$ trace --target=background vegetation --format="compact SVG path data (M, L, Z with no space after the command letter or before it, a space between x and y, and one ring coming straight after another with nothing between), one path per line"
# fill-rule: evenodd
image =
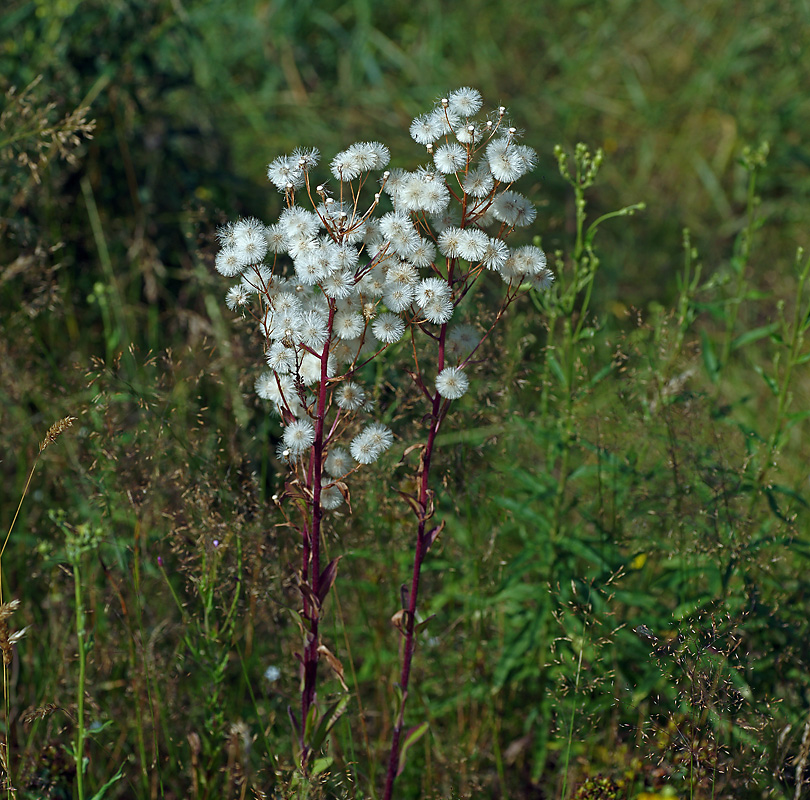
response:
M2 599L21 601L6 624L27 631L6 671L7 762L19 797L74 797L73 747L82 703L87 730L85 792L90 797L121 771L108 797L261 797L289 791L294 748L285 710L297 689L296 551L270 499L283 480L273 454L278 428L251 390L259 355L248 329L224 310L222 282L211 268L216 225L245 213L272 221L280 200L263 177L267 162L296 146L317 146L328 156L358 139L381 139L411 167L420 156L406 125L447 89L470 84L509 108L542 161L522 190L540 206L536 231L560 274L560 301L526 299L498 338L442 443L447 533L427 564L425 616L436 614L419 645L411 715L431 722L397 787L401 796L582 797L800 797L810 741L808 591L807 294L795 248L808 245L810 8L805 2L494 2L379 4L369 0L272 2L10 0L0 22L0 372L0 521L8 531L46 429L67 415L78 421L44 452L2 559ZM353 699L327 750L333 761L321 788L329 795L367 796L378 790L391 721L398 641L390 622L406 571L406 512L393 493L398 453L353 489L354 511L326 535L329 555L346 552L325 632L346 666ZM558 173L553 145L582 141L606 151L598 182L587 192L588 220L635 202L647 203L644 214L606 221L594 242L598 263L576 247L575 191ZM407 432L407 386L394 371L378 376ZM579 313L590 285L590 312Z

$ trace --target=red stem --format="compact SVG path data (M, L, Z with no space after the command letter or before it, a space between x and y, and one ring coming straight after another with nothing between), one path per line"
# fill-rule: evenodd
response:
M449 402L442 407L442 399L437 390L432 399L431 424L421 462L421 475L418 499L423 512L419 520L415 548L411 586L408 601L408 607L404 622L405 628L405 638L400 681L402 693L402 701L400 710L394 726L383 800L391 800L399 763L399 751L411 668L415 647L414 631L421 567L428 548L428 541L425 535L426 519L424 513L428 507L429 477L432 454L438 432L448 409ZM439 341L438 371L443 368L444 360L446 325L442 325Z
M334 303L330 302L328 329L330 336L327 340L321 355L321 372L315 424L315 440L312 446L311 472L312 512L311 524L304 529L302 580L310 584L313 599L318 597L320 574L320 534L323 511L321 503L323 449L327 393L329 348L335 310ZM306 771L310 753L305 738L306 721L311 708L316 701L317 672L319 657L319 624L320 608L314 607L306 593L303 595L304 619L310 623L306 640L302 667L303 671L303 685L301 701L301 719L300 738L302 767Z

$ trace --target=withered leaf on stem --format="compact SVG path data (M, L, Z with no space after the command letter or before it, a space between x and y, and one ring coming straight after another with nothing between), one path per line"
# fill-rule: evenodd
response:
M318 648L318 652L323 655L330 667L333 671L338 679L342 687L345 691L349 691L349 690L344 678L344 669L340 661L325 645L321 644Z
M337 568L342 556L336 556L324 569L320 575L317 594L321 605L335 581L337 572Z
M404 635L406 635L409 629L410 612L406 609L401 609L392 616L391 621L394 626Z
M423 539L425 552L429 550L444 528L446 523L443 519L442 522L423 535Z

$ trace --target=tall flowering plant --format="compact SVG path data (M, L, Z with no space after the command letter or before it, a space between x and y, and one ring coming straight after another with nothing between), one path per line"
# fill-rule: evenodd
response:
M338 558L323 566L320 545L324 516L348 501L352 474L375 461L394 444L394 432L374 418L374 407L359 377L363 367L406 338L413 361L406 372L427 407L425 440L411 446L419 449L415 494L400 493L416 515L412 578L394 622L402 638L401 671L385 791L388 799L410 743L426 729L422 725L403 735L405 708L415 643L414 628L422 561L444 526L432 524L431 465L436 438L452 404L469 390L469 367L481 345L521 291L546 289L554 281L542 249L531 245L511 248L507 242L514 229L532 224L537 214L531 203L511 186L537 163L535 151L522 144L503 107L482 115L482 98L476 89L462 88L448 94L433 110L414 119L409 129L412 138L425 148L426 162L414 170L389 169L389 148L377 142L358 142L335 156L330 165L331 179L316 181L319 151L304 148L270 162L267 177L284 196L284 210L272 226L250 217L222 227L215 269L236 281L225 297L229 308L252 316L262 335L266 368L256 379L255 389L278 413L283 431L276 453L288 472L283 495L275 498L303 544L299 581L305 637L300 662L302 680L300 711L289 710L300 743L302 768L306 770L336 715L331 709L320 717L316 704L318 668L322 655L342 680L341 665L323 643L319 631L321 608L336 578ZM499 305L485 327L453 323L457 307L488 272L502 280Z

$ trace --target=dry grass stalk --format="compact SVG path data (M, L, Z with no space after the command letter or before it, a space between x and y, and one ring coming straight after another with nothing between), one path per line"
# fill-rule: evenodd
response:
M48 430L44 439L40 444L39 451L41 453L51 444L55 442L58 437L74 423L77 419L76 417L68 416L53 424Z
M6 667L11 664L13 656L13 646L24 636L28 629L28 627L10 634L8 623L8 619L15 610L19 607L20 601L16 599L0 605L0 653L2 651L3 663Z

